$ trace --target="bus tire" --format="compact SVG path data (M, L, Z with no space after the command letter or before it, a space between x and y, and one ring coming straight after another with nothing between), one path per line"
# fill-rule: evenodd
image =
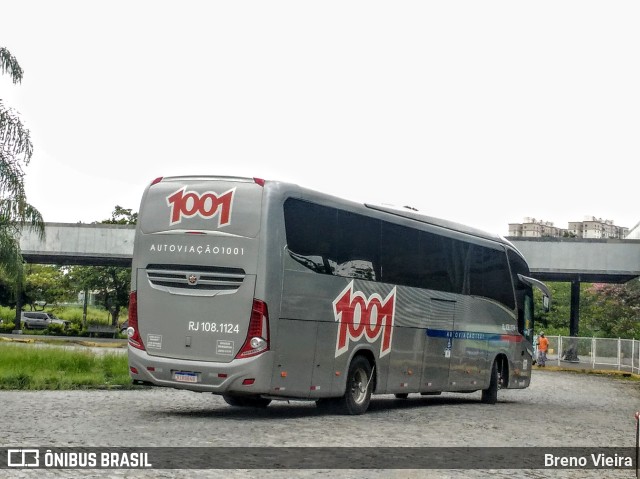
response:
M494 361L492 367L490 380L488 388L482 390L481 402L485 404L496 404L497 400L498 388L499 384L498 369L497 363L498 362Z
M396 399L407 399L409 395L408 393L396 393L395 396Z
M231 406L238 407L266 408L271 402L271 399L266 399L259 396L245 396L223 395L224 401Z
M336 401L336 409L338 413L350 415L359 415L365 413L369 405L373 387L372 374L372 369L368 360L363 356L356 356L350 364L347 376L347 381L345 394Z

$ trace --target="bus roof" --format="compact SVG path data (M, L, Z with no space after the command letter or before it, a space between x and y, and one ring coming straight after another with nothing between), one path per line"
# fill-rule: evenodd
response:
M169 176L158 178L158 180L167 181L222 180L257 183L272 188L284 190L296 190L307 195L329 198L339 202L367 208L372 210L420 222L449 230L508 245L517 251L516 247L508 240L499 234L491 233L463 224L422 214L418 210L390 205L381 205L356 202L316 190L310 189L299 184L276 180L266 180L261 178L219 175L189 175L185 176Z
M406 207L399 207L388 205L378 205L366 203L364 205L368 208L428 224L482 238L505 243L510 243L505 238L497 234L490 233L476 228L459 223L425 215L416 210L412 210Z

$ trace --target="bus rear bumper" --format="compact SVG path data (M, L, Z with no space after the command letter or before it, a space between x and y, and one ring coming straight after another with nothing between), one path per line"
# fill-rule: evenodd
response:
M129 374L133 381L151 384L155 386L166 387L218 394L224 394L228 393L253 395L269 393L271 379L271 355L269 351L255 357L246 359L235 359L228 363L189 360L152 356L146 352L129 346L128 353Z

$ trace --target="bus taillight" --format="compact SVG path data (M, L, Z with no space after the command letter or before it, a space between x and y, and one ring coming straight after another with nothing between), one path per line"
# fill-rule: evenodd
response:
M236 356L236 359L240 359L255 356L269 350L269 322L267 304L254 298L253 303L251 316L246 339L244 344Z
M141 350L145 350L144 344L140 335L138 325L137 302L137 292L133 290L130 294L129 303L128 326L127 331L128 341L131 346Z

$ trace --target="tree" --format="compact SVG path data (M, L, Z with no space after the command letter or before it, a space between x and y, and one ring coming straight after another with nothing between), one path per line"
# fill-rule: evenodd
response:
M624 284L593 284L591 290L594 297L595 313L591 321L591 327L598 332L599 336L618 338L634 338L640 336L640 281L634 279Z
M0 268L0 305L8 307L12 309L16 307L17 293L15 280L8 277L4 270Z
M117 325L122 308L127 307L128 303L130 288L131 269L127 268L112 266L75 266L70 269L71 282L79 286L81 290L98 291L98 300L110 314L112 325Z
M568 328L570 313L570 283L560 282L549 282L548 285L552 295L551 307L549 312L545 312L540 308L536 308L536 324L535 328L537 333L544 329L547 334L568 334ZM537 301L536 304L541 304L541 301Z
M28 165L33 154L33 147L30 137L29 130L24 127L17 112L6 106L0 99L0 266L8 276L21 283L24 281L23 259L20 250L19 240L22 229L26 226L32 227L44 238L44 222L42 216L38 210L27 202L24 184L24 167ZM20 83L24 72L13 55L5 48L0 48L0 73L10 75L14 84Z
M68 300L72 297L73 293L69 284L69 279L63 268L51 265L39 265L35 264L27 266L26 277L24 291L24 303L30 305L31 310L44 309L47 304L60 302Z
M125 209L120 206L116 205L114 210L110 219L104 220L100 223L105 224L112 224L133 225L137 223L138 213L133 213L131 209Z

